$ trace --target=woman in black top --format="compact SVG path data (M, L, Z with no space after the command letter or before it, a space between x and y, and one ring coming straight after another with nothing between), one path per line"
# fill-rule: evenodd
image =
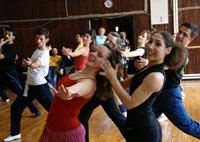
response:
M139 35L137 38L137 48L133 51L128 52L130 51L128 51L122 52L122 57L129 57L130 59L128 65L128 73L129 75L134 74L139 70L135 67L134 63L135 61L136 60L140 58L140 57L144 58L146 57L145 50L145 44L149 41L151 34L149 30L143 30Z
M186 55L185 49L174 45L173 39L170 33L163 31L157 31L152 34L150 40L146 46L147 59L149 60L149 65L137 72L134 77L132 76L128 78L120 83L116 76L117 69L116 71L107 60L102 67L103 72L100 73L108 78L112 85L115 91L121 100L128 111L127 120L127 127L129 131L129 136L126 138L127 142L162 142L162 135L161 128L157 120L152 111L151 107L156 98L162 90L165 82L165 78L164 66L167 68L172 68L174 69L179 67L183 64L183 60ZM130 88L130 92L129 95L123 90L128 88Z

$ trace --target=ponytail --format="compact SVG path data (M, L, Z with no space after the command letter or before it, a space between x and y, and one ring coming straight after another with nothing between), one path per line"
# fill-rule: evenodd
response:
M164 60L164 64L168 66L170 70L171 69L177 69L179 68L186 63L187 57L187 52L185 47L181 47L178 45L174 45L174 46L171 51L170 54L166 55L165 59Z

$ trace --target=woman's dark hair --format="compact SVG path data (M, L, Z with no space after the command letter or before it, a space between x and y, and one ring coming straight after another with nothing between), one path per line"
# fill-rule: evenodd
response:
M94 29L89 29L91 30L87 30L85 33L86 35L86 33L90 35L91 37L92 42L90 44L90 50L93 51L94 51L94 50L96 43L96 33Z
M180 67L186 62L187 58L187 53L185 48L174 44L174 41L172 36L169 32L165 31L155 31L152 35L156 34L157 33L161 34L164 40L166 47L167 48L171 47L172 49L170 53L171 54L166 55L164 60L164 64L168 66L171 69L178 69Z
M110 82L105 77L98 74L96 75L97 85L97 91L96 89L97 98L104 101L108 99L112 94L112 88ZM115 69L116 64L120 64L121 59L121 55L119 50L116 48L114 44L110 43L106 44L104 44L102 45L108 48L110 52L110 57L109 55L108 59L110 62L113 68L114 67ZM118 67L118 71L117 75L118 79L120 78L120 74L119 70L120 70Z
M144 30L140 33L147 33L147 40L149 40L151 36L151 32L148 30Z

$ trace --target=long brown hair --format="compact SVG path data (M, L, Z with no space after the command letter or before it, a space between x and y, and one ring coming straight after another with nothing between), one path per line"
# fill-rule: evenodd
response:
M94 29L89 29L91 30L87 30L85 33L86 35L86 33L90 35L91 37L92 42L90 44L90 51L93 51L96 44L96 33Z
M96 92L97 98L104 101L108 99L112 94L112 88L110 82L105 77L98 74L96 76L97 84L97 88ZM106 44L103 45L106 46L110 51L110 57L109 55L108 59L113 67L115 68L116 64L120 64L121 59L121 55L119 50L116 48L114 44L110 43ZM119 80L120 77L119 70L118 68L118 71L117 76Z
M171 47L172 49L170 53L171 54L166 55L164 60L164 64L168 66L170 70L171 69L177 69L183 65L186 61L187 57L187 53L185 48L175 44L172 36L169 32L165 31L156 31L151 35L155 35L153 34L157 33L161 34L164 40L166 47L167 48Z

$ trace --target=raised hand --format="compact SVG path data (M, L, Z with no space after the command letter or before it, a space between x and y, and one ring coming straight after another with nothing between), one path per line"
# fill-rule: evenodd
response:
M0 47L1 47L6 43L8 42L8 39L2 38L0 40Z
M29 58L25 59L22 60L25 65L30 66L32 63L31 59Z
M47 48L50 52L52 50L52 46L51 45L47 45Z
M123 57L127 57L127 54L130 52L128 51L121 51L121 56Z

